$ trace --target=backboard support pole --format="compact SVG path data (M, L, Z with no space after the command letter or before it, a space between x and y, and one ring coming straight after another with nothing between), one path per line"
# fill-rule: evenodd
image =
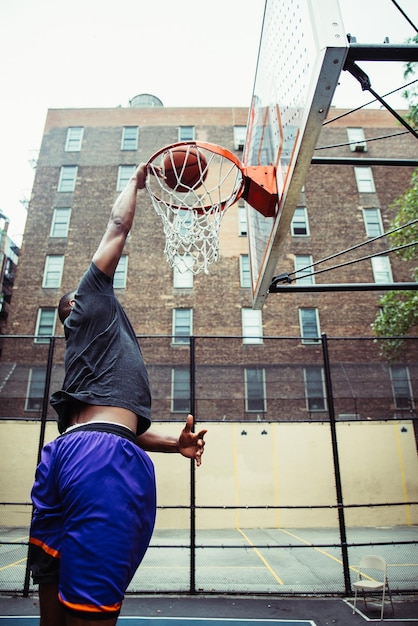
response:
M354 292L359 291L393 291L418 290L418 282L401 282L380 284L378 283L355 283L300 285L292 285L286 280L283 284L278 280L279 276L273 279L269 289L269 293L299 293L332 292L342 292L349 291Z
M402 118L390 105L385 102L385 100L374 91L371 86L371 82L369 77L357 64L352 61L347 61L343 70L347 71L359 81L363 91L369 91L373 96L377 100L416 138L418 139L418 132L409 125L407 121Z
M394 111L372 90L369 77L355 63L359 61L396 61L401 62L418 61L418 46L413 44L397 45L362 45L352 41L344 26L338 0L266 0L254 88L248 121L248 129L243 158L244 167L275 165L277 181L277 206L271 207L272 198L258 178L253 188L247 190L248 233L253 309L261 309L265 303L273 277L289 231L294 212L300 197L309 167L313 164L386 165L416 166L416 159L372 163L363 157L354 163L349 161L313 158L321 128L326 118L342 71L349 71L359 80L364 90L368 90L412 134L418 138L418 133Z

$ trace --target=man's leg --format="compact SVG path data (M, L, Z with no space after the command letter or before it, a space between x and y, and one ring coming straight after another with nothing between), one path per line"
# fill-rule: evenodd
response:
M39 585L40 615L40 626L64 626L65 622L65 614L64 609L58 598L58 583L44 583Z
M93 621L70 615L65 610L58 598L58 585L55 583L45 583L39 585L40 613L40 626L92 626ZM117 621L117 617L93 622L101 626L115 626Z

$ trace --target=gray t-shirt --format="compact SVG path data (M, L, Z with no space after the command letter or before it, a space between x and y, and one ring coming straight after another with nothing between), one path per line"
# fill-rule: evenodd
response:
M91 263L89 268L81 280L77 290L74 307L64 323L64 329L66 341L65 364L65 377L62 389L51 396L51 404L58 414L58 428L61 433L68 427L71 415L78 402L83 403L124 408L134 412L138 417L138 435L146 431L151 424L151 399L148 376L136 336L124 310L114 295L113 280Z

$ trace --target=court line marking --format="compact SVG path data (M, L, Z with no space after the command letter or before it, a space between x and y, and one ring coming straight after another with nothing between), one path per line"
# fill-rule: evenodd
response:
M240 533L253 549L255 553L260 559L279 585L284 585L283 581L264 557L245 533L239 528L237 528L238 532Z
M234 422L233 427L233 454L234 476L234 486L235 506L236 504L235 513L235 524L238 529L240 523L239 520L239 479L238 464L237 443L237 439L236 430L237 426Z
M293 533L287 530L283 529L278 529L283 533L284 533L288 535L309 546L313 547L314 550L335 561L339 564L342 564L342 562L339 558L320 548L315 547L314 548L312 543Z
M418 618L395 618L393 615L389 618L383 617L383 621L394 622L403 622L401 623L408 622L418 622ZM370 618L365 614L356 606L355 612L362 617L365 621L370 622L378 622L382 623L381 618ZM348 599L344 598L343 601L346 604L352 609L354 608L353 602ZM363 600L359 599L360 603Z
M242 570L244 566L240 565L204 565L199 569L210 570L212 569L217 570L221 569L224 570ZM190 571L190 565L168 565L164 566L164 570L175 570ZM163 569L161 565L147 565L143 563L141 565L142 571L146 570L159 570ZM263 565L253 565L247 566L246 564L245 569L254 570L264 569ZM136 573L136 575L140 573L139 568ZM247 546L241 546L244 548Z
M395 437L398 456L401 479L402 489L405 503L409 502L406 479L404 466L401 443L399 433L399 423L397 420L393 423L393 427L395 430ZM405 504L405 513L407 525L411 527L411 520L410 509L409 505Z
M155 621L159 620L166 621L178 621L182 623L187 621L192 622L196 622L202 624L217 622L222 624L225 622L236 624L286 624L300 624L300 626L316 626L316 624L310 620L300 619L264 619L250 618L228 617L161 617L137 617L126 615L127 616L122 616L118 619L132 620L130 619L143 620L151 620Z
M328 552L319 548L314 547L312 543L299 536L295 534L290 531L283 529L277 529L280 531L309 546L313 547L314 550L335 561L342 566L342 560ZM406 567L415 566L418 564L402 564L404 563L396 564L389 564L388 562L387 567ZM349 569L357 574L360 571L356 565L350 565ZM366 574L365 576L369 578ZM417 619L413 621L418 621Z
M279 477L279 470L278 465L279 453L277 447L277 442L278 438L276 434L276 423L273 423L273 455L274 477L275 498L276 502L276 525L278 529L281 526L280 519L279 494L280 496Z
M148 622L152 621L169 622L179 622L179 624L186 622L192 622L203 625L217 623L222 624L224 623L240 625L250 624L263 626L265 624L282 624L283 626L293 624L297 626L316 626L315 622L309 620L273 619L237 618L205 618L183 617L171 617L153 616L147 617L125 616L120 616L118 621L130 621L135 620L138 622ZM22 620L26 622L34 620L39 620L39 616L33 616L22 615L18 616L0 616L0 622L13 620Z
M3 571L9 568L17 565L23 562L26 562L27 558L27 557L21 559L8 564L5 566L0 567L0 571Z

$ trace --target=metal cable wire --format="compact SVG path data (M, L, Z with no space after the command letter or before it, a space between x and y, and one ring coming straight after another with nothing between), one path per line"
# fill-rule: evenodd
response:
M375 97L374 99L355 108L345 112L331 119L327 120L323 122L323 126L329 124L355 112L378 101ZM414 79L414 80L383 95L383 98L393 94L417 82L418 82L418 79Z
M418 245L418 240L413 242L399 246L375 253L349 261L331 266L331 267L315 271L309 274L304 274L303 277L313 276L350 265L356 263L376 257L386 255L393 252L413 246Z
M410 132L406 130L406 131L391 134L377 137L369 138L365 138L364 141L368 143L374 141L396 137L408 134ZM345 142L345 143L329 145L316 147L314 151L333 148L350 146L358 143L358 141L353 141L351 142Z
M297 279L296 275L306 271L320 264L352 251L373 243L387 236L410 226L418 222L418 218L384 233L376 237L367 240L328 256L313 263L303 268L298 269L288 274L289 278L293 275L293 280ZM379 256L418 244L418 241L414 242L379 252L363 257L344 263L331 266L331 267L308 274L304 273L303 277L311 276L338 268L375 257Z
M412 21L409 17L396 1L397 0L392 0L392 2L399 11L408 22L414 29L418 34L418 29L417 27Z

